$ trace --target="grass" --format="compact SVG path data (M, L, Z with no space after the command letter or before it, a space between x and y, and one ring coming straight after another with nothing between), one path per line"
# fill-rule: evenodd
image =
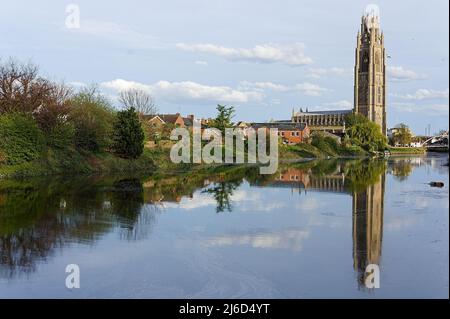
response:
M24 177L54 175L73 176L82 174L103 173L128 173L137 172L144 173L167 172L202 171L210 169L216 170L220 166L228 166L217 164L213 165L184 163L174 164L170 159L170 150L173 142L161 143L151 148L144 148L143 154L137 159L132 160L120 158L109 152L100 152L96 153L78 150L72 147L60 148L54 148L48 147L43 150L38 158L34 160L14 165L0 165L0 177ZM305 143L294 145L279 144L279 156L280 160L288 159L317 159L345 157L360 157L368 154L359 147L354 145L344 145L329 137L319 136L311 144Z
M147 172L155 171L156 167L153 161L152 153L148 150L144 150L143 154L138 158L133 160L120 158L108 152L92 153L79 151L73 148L57 149L47 148L38 159L32 161L14 165L0 165L0 177L8 177L17 178L37 176L56 175L71 175L88 174L104 172L109 173L117 173L138 171Z
M333 139L328 137L323 138L319 137L310 144L305 143L296 145L280 145L280 158L284 159L299 158L316 158L318 159L332 157L359 157L368 155L362 148L356 145L346 145L340 144Z
M426 149L421 147L417 148L411 147L389 147L389 150L391 154L424 154L426 151Z

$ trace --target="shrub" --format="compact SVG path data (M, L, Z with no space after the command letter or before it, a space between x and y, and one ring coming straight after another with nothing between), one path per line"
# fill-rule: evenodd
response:
M142 154L144 146L144 133L138 116L133 107L129 109L117 113L116 119L114 122L112 140L112 150L119 156L125 158L138 158Z
M337 141L333 138L320 133L316 133L312 136L312 140L311 144L320 150L328 154L329 155L337 155L339 152L339 146Z
M18 164L36 159L39 155L44 143L43 135L36 123L31 117L23 114L15 113L0 116L0 152L5 159L7 164Z
M47 144L52 147L59 148L63 148L73 146L74 140L75 129L72 123L61 123L57 125L48 133L47 138Z
M351 114L346 117L346 133L347 137L351 142L353 144L359 146L365 150L371 152L382 151L386 148L387 144L387 139L382 133L380 127L363 116L359 114Z
M110 139L114 117L114 113L107 99L97 92L96 87L86 89L75 95L71 101L72 109L68 120L74 125L74 140L76 147L90 151L96 152L108 147L111 143Z

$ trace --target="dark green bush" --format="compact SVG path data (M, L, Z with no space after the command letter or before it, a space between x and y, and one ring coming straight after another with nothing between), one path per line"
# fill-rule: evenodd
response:
M144 133L138 116L134 108L130 108L130 109L118 112L114 122L112 138L112 148L115 154L121 157L134 159L139 157L142 153L144 148Z
M31 117L23 114L15 113L0 116L0 152L5 159L7 164L18 164L36 159L39 155L44 143L43 135L36 123Z

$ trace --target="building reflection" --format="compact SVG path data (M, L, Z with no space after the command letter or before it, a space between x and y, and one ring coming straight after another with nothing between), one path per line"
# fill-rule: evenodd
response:
M373 264L380 265L380 261L382 252L383 222L385 182L385 173L379 176L379 181L372 185L368 186L365 190L358 192L353 192L352 197L352 211L353 233L353 260L354 268L358 278L358 283L360 287L364 286L365 271L368 264Z
M313 191L340 193L346 193L352 196L352 216L353 256L353 263L359 287L364 287L365 272L367 265L372 264L380 265L382 252L383 222L386 167L385 161L370 161L363 163L359 161L335 163L335 166L328 166L326 170L322 168L318 170L313 168L288 168L280 172L272 181L264 184L273 187L289 187L299 193ZM409 166L405 169L408 163L393 163L390 168L390 172L402 169L402 176L407 177L412 171Z
M57 250L74 243L93 244L106 233L117 232L123 240L139 240L147 237L151 231L160 209L167 203L179 203L184 198L192 198L197 191L207 194L216 201L216 212L233 211L232 195L244 181L255 187L277 187L290 188L293 194L304 194L310 192L330 192L347 194L352 197L353 245L353 264L360 285L364 284L364 274L367 264L380 264L382 251L383 217L386 165L385 161L339 161L329 160L299 165L290 165L282 168L276 175L260 175L258 168L234 167L211 173L188 173L137 178L101 177L91 179L42 181L23 183L0 182L0 277L12 277L18 274L34 271L37 262L43 262ZM397 166L391 165L391 171L400 170ZM406 177L410 169L402 169Z

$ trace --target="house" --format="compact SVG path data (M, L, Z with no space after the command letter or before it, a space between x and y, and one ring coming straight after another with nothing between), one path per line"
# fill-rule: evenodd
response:
M144 116L144 121L145 121L153 127L157 128L169 124L171 124L178 127L185 127L185 121L183 117L181 117L180 113L175 113L177 114L164 114L148 115Z
M260 128L264 128L268 130L272 128L278 129L278 136L282 139L283 143L288 144L295 144L304 143L306 139L308 139L310 135L310 129L306 123L279 122L272 122L270 123L251 123L250 127L256 130Z

